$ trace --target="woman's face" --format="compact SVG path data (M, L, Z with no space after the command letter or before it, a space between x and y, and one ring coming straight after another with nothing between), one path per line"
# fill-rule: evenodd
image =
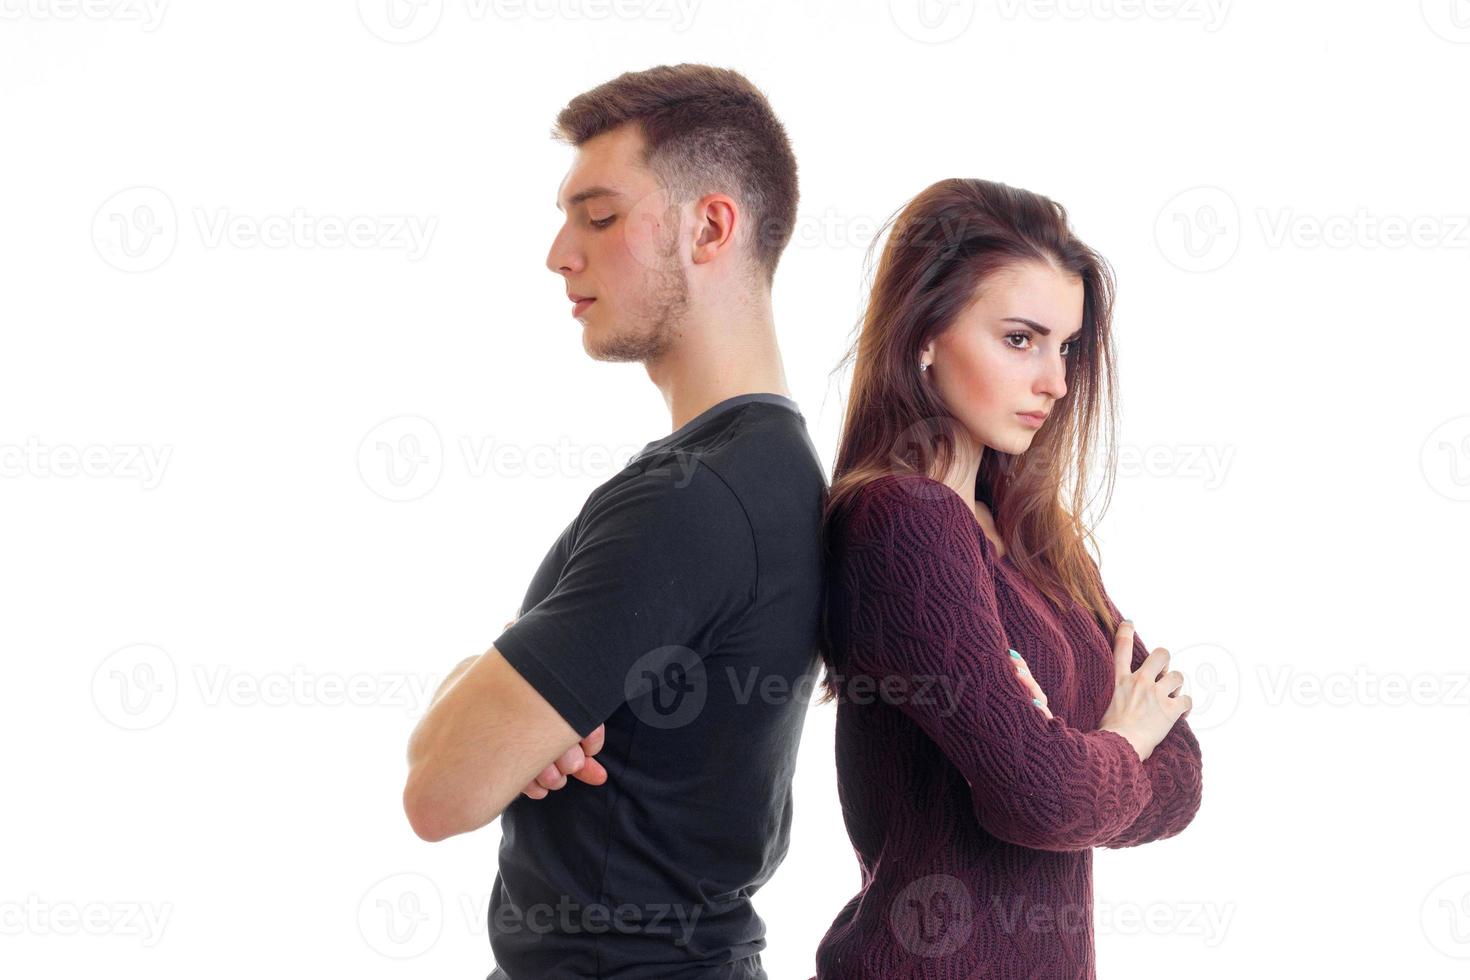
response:
M971 305L925 348L920 360L931 362L926 377L976 442L976 446L1016 455L1027 449L1041 427L1025 418L1022 413L1047 414L1066 393L1066 366L1070 348L1081 331L1084 294L1081 279L1043 262L1020 262L1001 268L982 285Z

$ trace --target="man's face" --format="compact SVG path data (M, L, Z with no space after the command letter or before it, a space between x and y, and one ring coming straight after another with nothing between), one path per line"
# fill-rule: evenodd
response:
M644 139L636 125L623 125L590 139L578 148L571 168L558 190L557 205L565 217L547 255L546 266L565 279L566 293L581 300L573 304L573 315L583 326L583 348L596 360L645 362L662 356L674 343L689 299L680 209L670 208L667 195L654 174L640 162Z

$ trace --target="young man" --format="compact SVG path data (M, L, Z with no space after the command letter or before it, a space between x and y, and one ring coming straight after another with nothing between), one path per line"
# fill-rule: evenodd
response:
M822 581L820 510L827 484L801 415L786 386L771 311L771 281L796 219L796 164L783 128L760 92L738 73L694 64L625 74L573 99L557 118L556 135L576 151L557 196L564 218L546 261L563 280L589 356L603 361L640 361L669 406L673 432L644 446L624 470L597 488L547 553L514 620L487 651L452 674L411 739L405 807L417 834L431 841L472 830L502 816L502 842L487 923L499 980L601 977L695 980L763 978L764 925L750 899L787 853L797 748L816 672Z

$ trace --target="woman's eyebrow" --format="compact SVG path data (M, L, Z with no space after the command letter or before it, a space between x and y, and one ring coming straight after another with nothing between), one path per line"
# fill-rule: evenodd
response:
M1007 317L1002 319L1003 321L1016 322L1024 324L1038 331L1041 335L1046 336L1050 335L1051 329L1035 321L1022 317ZM1081 335L1082 331L1080 328L1068 340L1073 339Z

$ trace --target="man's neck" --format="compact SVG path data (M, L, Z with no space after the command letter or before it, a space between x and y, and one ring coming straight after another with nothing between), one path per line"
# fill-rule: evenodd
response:
M766 392L792 397L786 383L768 300L757 312L721 318L718 322L698 322L688 317L674 329L679 338L673 349L657 361L644 364L650 377L662 394L671 414L671 432L709 408L729 398L745 393Z

